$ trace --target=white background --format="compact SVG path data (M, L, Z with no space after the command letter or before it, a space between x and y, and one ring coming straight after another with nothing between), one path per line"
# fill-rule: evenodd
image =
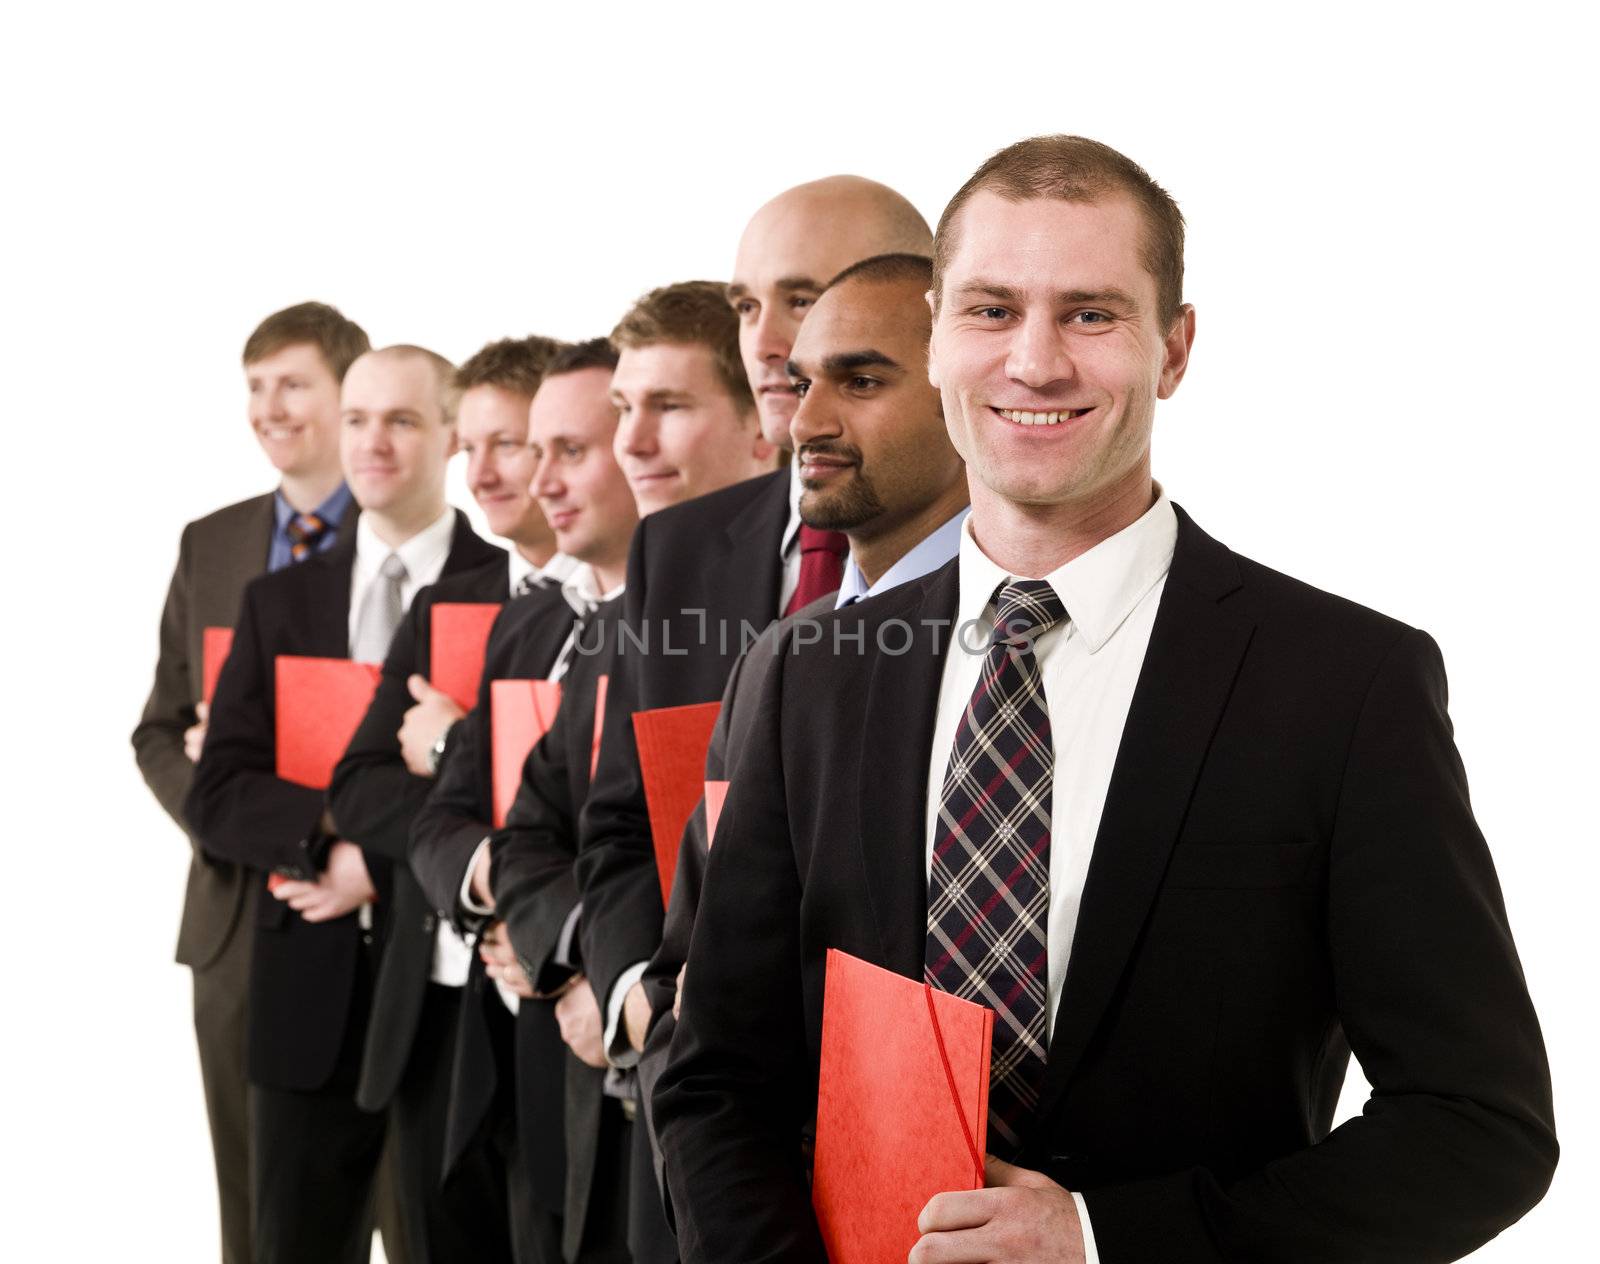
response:
M433 9L144 4L11 7L0 42L3 151L4 557L21 575L5 592L4 765L10 910L4 920L3 1257L14 1259L211 1258L214 1200L184 971L171 963L187 848L141 784L126 740L149 686L158 613L184 521L270 485L244 421L238 348L262 314L311 296L335 302L379 342L417 341L459 359L490 338L532 331L575 338L604 332L638 291L675 279L726 277L742 222L769 195L803 179L850 170L894 184L932 218L990 151L1033 132L1078 131L1124 148L1178 196L1191 226L1187 296L1199 306L1199 334L1187 382L1158 415L1157 475L1207 529L1243 553L1429 629L1445 650L1458 735L1551 1053L1565 1156L1549 1198L1479 1260L1591 1260L1596 1119L1593 576L1595 226L1592 39L1565 5L1089 6L1086 4L599 6L458 5Z

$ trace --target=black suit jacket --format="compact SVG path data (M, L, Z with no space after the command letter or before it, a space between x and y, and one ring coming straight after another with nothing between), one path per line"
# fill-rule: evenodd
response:
M186 806L188 819L208 855L246 866L257 873L308 868L305 840L314 833L324 808L324 792L281 780L275 774L275 658L281 654L347 658L349 601L356 542L353 533L329 552L252 581L245 591L232 649L218 683L208 734ZM350 1015L360 934L355 913L327 923L310 924L271 897L260 899L251 971L247 1073L253 1081L271 1087L310 1091L324 1086L334 1072ZM475 535L459 511L444 575L480 565L504 554ZM380 928L392 901L391 865L380 851L363 850L380 898L374 912Z
M1547 1064L1487 850L1472 817L1447 714L1441 658L1425 634L1267 570L1214 542L1180 512L1177 547L1116 761L1083 896L1038 1109L1019 1161L1083 1193L1105 1264L1139 1261L1426 1261L1458 1258L1516 1219L1547 1188L1556 1155ZM654 1103L685 1260L822 1260L797 1142L814 1111L825 949L834 946L915 979L922 976L926 915L925 812L928 762L945 641L919 621L954 616L958 581L955 565L833 618L862 626L868 647L891 619L916 629L917 648L900 656L778 645L713 849L689 960L681 1022ZM1375 1091L1363 1115L1328 1132L1352 1047Z
M432 787L433 779L412 774L405 765L397 735L406 713L414 703L406 682L413 673L431 677L433 605L452 602L503 603L509 598L509 570L503 555L481 566L446 577L417 593L392 643L373 702L334 773L327 800L342 835L368 851L380 853L394 866L388 937L375 990L356 1100L365 1110L386 1107L398 1087L408 1061L432 967L438 918L406 864L412 822Z
M719 700L737 657L777 615L783 576L780 548L789 513L789 471L784 469L651 514L641 521L631 544L617 652L610 663L604 734L593 786L582 813L576 874L583 901L582 949L586 970L603 1007L623 971L653 955L661 939L663 909L631 717L635 711Z
M183 733L196 722L195 705L202 697L204 628L234 626L245 586L267 567L274 523L274 496L270 493L230 505L188 524L181 535L178 559L162 612L158 658L152 689L131 740L142 775L162 806L189 835L193 849L176 953L178 962L199 969L216 960L245 916L255 889L240 866L205 856L182 814L195 769L184 750ZM352 537L355 514L352 509L341 522L340 538Z

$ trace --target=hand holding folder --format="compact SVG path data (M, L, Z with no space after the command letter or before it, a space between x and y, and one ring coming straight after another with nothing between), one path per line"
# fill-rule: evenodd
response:
M993 1011L830 948L827 954L812 1196L819 1227L831 1264L902 1264L919 1239L918 1216L935 1193L983 1188Z
M453 603L439 602L431 609L429 680L433 687L448 695L464 710L471 710L476 706L483 672L490 630L502 607L497 603Z
M277 777L314 789L327 789L333 772L370 705L382 672L378 665L341 659L278 655L275 664L276 708L275 728Z
M551 727L561 698L561 684L542 680L492 680L490 688L491 715L493 822L496 829L503 827L521 781L523 766L533 748Z
M703 792L706 757L721 704L712 702L638 712L632 717L664 905L669 900L682 833Z

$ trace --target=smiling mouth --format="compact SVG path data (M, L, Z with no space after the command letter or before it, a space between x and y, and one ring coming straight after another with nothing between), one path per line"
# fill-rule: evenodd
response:
M1085 408L1051 411L1029 411L1009 409L993 408L993 411L1008 421L1022 426L1053 426L1079 418L1093 410Z

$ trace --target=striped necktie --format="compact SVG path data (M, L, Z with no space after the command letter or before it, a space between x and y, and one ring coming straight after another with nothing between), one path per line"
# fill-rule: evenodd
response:
M300 562L317 549L322 540L329 534L332 526L315 513L297 513L286 524L285 533L290 543L290 554L293 561Z

